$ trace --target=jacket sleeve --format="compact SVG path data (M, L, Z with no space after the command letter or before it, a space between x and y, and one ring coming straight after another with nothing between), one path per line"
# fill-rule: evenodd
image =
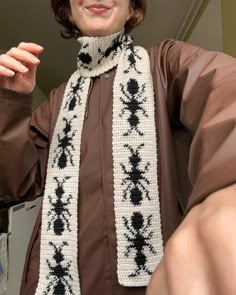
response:
M176 108L172 112L178 114L177 120L192 134L192 139L190 149L188 167L188 175L193 188L187 204L187 211L200 202L213 192L235 183L236 179L236 59L223 53L207 51L189 44L177 41L172 41L168 43L168 49L166 54L167 92L167 99L170 110Z
M0 89L0 187L8 194L16 200L30 200L42 194L44 185L48 155L49 137L51 118L50 98L43 103L32 115L31 110L32 97L4 89Z

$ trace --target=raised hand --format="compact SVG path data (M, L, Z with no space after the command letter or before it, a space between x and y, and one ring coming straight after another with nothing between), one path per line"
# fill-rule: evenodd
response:
M9 51L4 54L0 55L0 88L4 88L8 89L24 94L30 94L33 90L35 86L36 82L36 71L40 61L37 56L44 50L42 46L32 43L26 43L22 42L16 47L11 48Z

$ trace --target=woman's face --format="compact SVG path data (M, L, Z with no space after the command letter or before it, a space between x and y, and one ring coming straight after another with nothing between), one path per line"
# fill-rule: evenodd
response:
M124 27L127 20L131 17L132 13L129 0L70 0L71 10L71 20L78 28L81 32L83 36L91 36L96 37L109 35L115 33L119 31Z

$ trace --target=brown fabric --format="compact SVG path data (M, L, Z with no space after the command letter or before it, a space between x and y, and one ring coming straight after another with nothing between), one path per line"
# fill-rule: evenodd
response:
M236 168L236 154L235 150L236 138L235 122L236 118L236 66L235 59L220 53L209 52L177 41L167 40L149 50L156 97L156 122L158 133L159 178L162 224L165 243L177 227L186 212L212 192L235 182ZM84 125L81 146L80 194L79 209L79 266L82 295L145 295L145 288L126 288L119 285L116 272L116 243L113 198L112 157L112 86L116 70L112 70L108 79L103 75L93 80L88 101L89 113ZM0 185L16 199L21 200L34 198L42 193L44 185L49 145L62 99L65 83L51 93L48 100L30 117L30 98L7 90L0 90L0 172ZM34 295L38 278L41 216L39 214L30 242L22 282L21 295Z

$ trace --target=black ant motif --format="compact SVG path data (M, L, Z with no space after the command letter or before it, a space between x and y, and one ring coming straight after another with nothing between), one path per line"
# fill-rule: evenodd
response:
M46 278L50 281L43 294L46 295L50 293L51 294L59 295L69 294L74 295L74 293L70 284L69 281L73 281L73 279L69 272L70 267L71 265L71 261L69 262L65 262L64 255L62 252L64 246L68 246L67 242L63 241L60 246L55 245L53 242L49 242L49 246L53 246L55 254L53 256L54 261L52 264L47 258L47 264L50 270L49 273Z
M140 164L142 160L140 156L139 150L145 145L141 144L135 151L130 145L126 144L123 146L127 148L131 151L131 155L129 158L129 162L131 166L131 170L127 170L127 169L124 164L121 163L121 168L122 166L123 172L128 176L122 180L121 186L122 185L127 185L126 189L123 190L123 201L128 199L127 198L128 194L129 196L132 204L136 206L141 204L141 203L143 199L143 194L145 194L145 197L149 200L151 199L149 195L149 192L145 185L147 186L151 183L150 182L145 176L145 172L146 174L149 169L150 164L149 162L145 165L144 170L140 169Z
M124 85L120 83L122 93L125 97L125 99L121 97L120 98L120 99L125 106L122 110L120 115L118 116L122 117L126 111L130 112L130 116L128 118L128 122L131 126L129 130L125 133L124 132L124 136L127 136L131 134L133 130L137 132L141 137L145 134L138 129L138 125L140 124L140 120L137 114L140 110L144 116L148 117L146 110L141 106L147 101L147 97L143 98L143 94L145 93L146 85L144 84L140 87L137 81L137 80L131 78L127 83L126 87L126 91Z
M64 177L62 181L59 181L57 177L54 177L54 179L57 183L57 188L56 186L55 193L57 198L55 202L53 202L52 198L50 195L48 196L50 205L52 206L52 210L48 212L48 216L52 216L50 221L48 223L48 230L52 228L53 226L54 233L57 235L61 235L64 231L66 225L67 230L71 232L70 225L68 219L71 215L67 207L70 203L72 197L71 193L68 197L63 196L65 193L64 188L63 186L66 181L67 180L71 178L71 177L67 176L69 177ZM64 201L61 200L64 199Z
M74 166L73 159L72 161L73 155L72 157L71 151L75 151L73 143L72 145L72 140L75 135L75 131L70 130L72 129L72 123L71 125L73 119L77 118L78 117L74 115L72 119L68 120L67 118L63 118L63 120L66 124L63 130L64 135L61 138L60 134L57 134L58 141L58 145L54 152L56 155L53 161L53 168L56 163L60 169L64 169L67 165L68 160L72 166Z
M142 59L135 51L134 43L132 42L130 42L127 46L127 51L131 51L130 52L128 55L129 67L124 72L125 74L129 73L131 69L134 69L138 74L142 74L142 72L138 70L136 66L137 60L137 59L141 60Z
M123 36L119 36L118 38L113 41L112 46L111 46L105 50L105 52L102 51L100 47L98 50L98 52L101 56L102 57L98 60L98 64L100 64L103 59L104 58L108 58L111 54L111 59L112 59L117 55L118 49L122 50L123 46L127 39L127 36L125 41L124 39L123 41Z
M90 54L87 52L86 51L89 46L89 45L87 42L80 50L79 54L78 55L77 59L80 64L81 67L90 71L92 70L92 68L88 66L92 63L92 58ZM85 50L85 52L82 51Z
M137 268L134 273L130 274L129 277L135 277L141 274L141 272L145 272L151 275L152 273L146 265L147 261L147 258L144 252L146 248L151 254L157 254L153 247L149 242L153 236L153 231L147 232L151 225L152 215L147 217L146 224L143 215L139 212L134 212L131 218L130 224L126 217L123 217L124 224L126 228L130 232L131 236L126 233L124 235L129 243L129 246L127 246L127 250L125 254L126 258L130 256L132 249L135 253L135 258L134 258L136 265L137 263Z
M83 89L84 79L81 77L79 77L77 82L73 84L73 82L71 82L70 87L71 89L69 93L68 94L68 99L64 108L65 109L67 109L67 106L69 111L73 111L75 109L77 102L80 106L81 104L81 99L80 94Z

